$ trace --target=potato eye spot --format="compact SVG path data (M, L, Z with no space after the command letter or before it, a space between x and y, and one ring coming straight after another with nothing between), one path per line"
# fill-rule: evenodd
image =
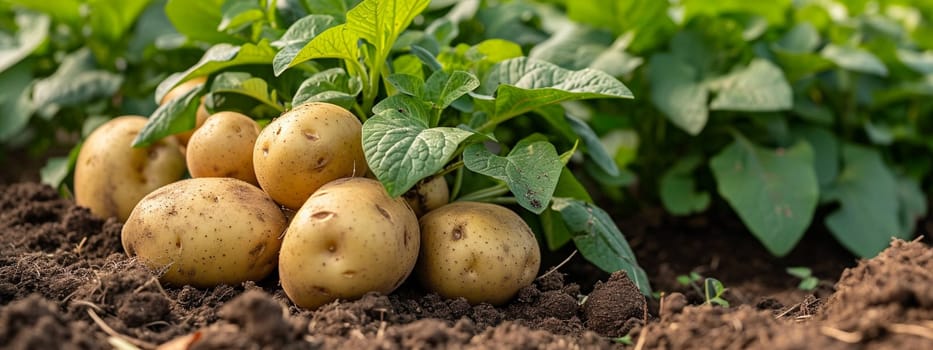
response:
M321 212L312 213L311 218L315 220L328 220L333 218L337 216L337 214L333 212L327 211L319 211Z
M250 256L256 256L261 255L264 251L266 247L267 246L263 243L259 243L250 250L249 253Z
M375 205L376 208L382 216L386 218L387 220L392 221L391 215L389 213L386 209L379 205Z
M321 169L327 165L328 161L329 160L323 157L322 157L317 159L315 165L313 169L316 170L317 170Z
M310 130L304 129L306 130L302 130L302 133L304 137L313 142L319 140L320 137L317 134Z
M463 224L457 224L452 231L452 239L455 241L462 239L464 235L463 228Z
M354 278L357 272L353 270L347 270L342 273L343 276L347 278Z
M328 245L327 250L332 253L336 252L337 249L335 244L332 243Z

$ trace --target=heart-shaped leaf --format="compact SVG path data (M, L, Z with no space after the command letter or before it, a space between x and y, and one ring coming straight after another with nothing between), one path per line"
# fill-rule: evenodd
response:
M504 157L491 153L483 144L472 144L463 151L464 163L467 169L505 182L521 206L536 214L540 214L547 208L559 180L563 164L553 145L546 141L536 141L533 137L524 139L515 145L508 155Z

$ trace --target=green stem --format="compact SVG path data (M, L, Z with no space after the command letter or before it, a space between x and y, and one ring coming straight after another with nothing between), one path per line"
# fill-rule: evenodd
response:
M270 27L274 29L278 29L278 25L276 17L277 4L277 0L268 0L266 10L267 21L269 22Z
M456 171L454 183L450 194L450 198L456 198L459 194L462 187L464 168L459 166Z
M481 201L484 202L497 204L508 205L514 205L519 203L515 197L494 197L496 198L491 198L483 200Z
M359 117L362 122L364 122L368 119L365 112L364 111L360 106L358 103L354 103L352 107L354 111Z
M500 196L509 192L508 187L504 184L498 184L493 186L470 193L463 196L456 200L463 201L481 201Z
M443 176L448 174L456 170L459 170L464 164L462 159L458 161L449 165L440 171L436 176Z

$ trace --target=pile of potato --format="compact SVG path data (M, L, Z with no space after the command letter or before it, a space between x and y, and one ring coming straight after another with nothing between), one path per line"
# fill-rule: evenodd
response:
M430 178L401 198L391 198L381 183L371 178L361 145L361 124L354 114L339 106L325 103L307 103L285 113L263 128L247 115L222 111L201 119L193 132L164 139L145 149L129 146L147 120L136 116L116 118L94 131L86 140L76 164L75 191L76 201L101 217L114 216L125 222L121 238L127 254L161 273L161 279L168 284L204 287L263 279L277 267L281 284L289 298L301 307L312 308L340 299L353 299L371 291L391 293L413 273L426 288L447 297L463 297L472 303L504 303L535 279L540 263L540 253L534 234L519 216L503 206L472 202L449 203L449 192L443 177ZM192 178L182 179L186 168Z

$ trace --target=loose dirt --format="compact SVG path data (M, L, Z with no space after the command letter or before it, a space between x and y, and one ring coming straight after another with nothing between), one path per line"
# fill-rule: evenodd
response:
M807 248L784 259L771 259L752 241L735 240L744 234L734 221L652 218L652 214L621 223L656 289L665 291L664 303L643 298L622 272L607 276L577 258L520 291L513 301L503 306L471 305L462 299L444 299L408 282L392 295L368 294L359 300L334 302L314 311L301 310L288 301L274 275L262 281L205 289L162 285L154 272L126 257L119 240L120 222L98 219L47 187L33 183L19 183L0 188L0 349L97 349L125 343L139 348L202 349L317 349L321 348L402 349L416 348L591 349L634 347L647 349L740 348L933 348L933 251L926 243L897 241L877 258L859 262L836 249L813 258ZM721 279L730 288L725 297L734 303L730 308L704 306L692 287L676 284L676 275L692 271ZM809 264L821 279L838 278L838 283L825 282L815 293L796 290L794 280L781 269L796 263ZM707 234L705 243L683 247L701 249L689 253L675 244L697 241L697 236L685 234L684 227ZM772 283L757 277L769 273ZM716 265L708 259L718 256Z

